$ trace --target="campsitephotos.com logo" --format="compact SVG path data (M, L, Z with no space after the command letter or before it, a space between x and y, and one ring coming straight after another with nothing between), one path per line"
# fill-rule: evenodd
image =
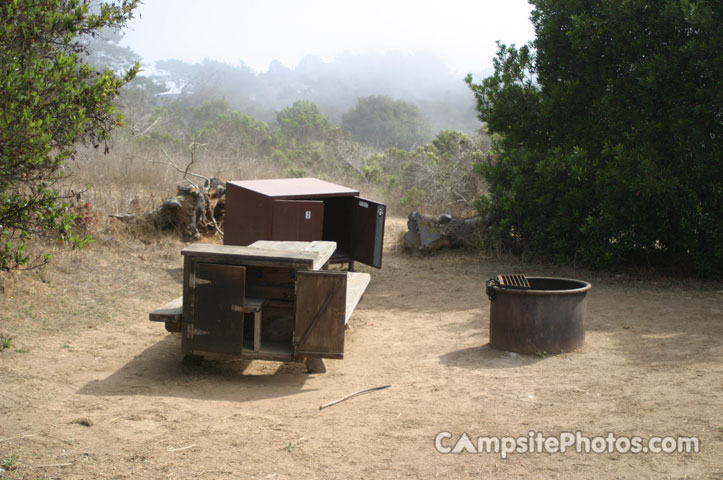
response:
M466 453L489 454L499 454L503 460L510 454L529 454L542 453L553 454L570 452L599 454L608 453L634 454L659 453L700 453L700 441L698 437L671 436L653 436L646 438L638 436L618 436L611 432L604 436L587 437L581 432L563 432L556 436L546 436L541 432L530 431L527 436L480 436L472 437L465 433L456 436L446 430L437 434L434 441L435 449L442 454L459 454Z

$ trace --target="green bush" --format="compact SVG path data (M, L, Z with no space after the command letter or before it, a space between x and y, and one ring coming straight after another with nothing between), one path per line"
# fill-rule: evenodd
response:
M426 192L422 189L415 186L405 190L403 194L400 202L402 206L408 207L416 209L417 208L424 203L426 196Z
M315 103L307 100L300 100L293 103L293 105L277 112L276 111L277 122L282 131L291 142L302 143L306 143L323 140L326 136L331 128L330 120L323 114Z
M121 123L122 117L112 103L123 85L133 79L138 69L138 63L120 77L111 71L97 72L84 62L82 55L86 48L82 38L96 34L103 27L119 27L129 20L138 2L127 0L101 4L96 13L91 12L89 3L76 0L48 0L44 1L19 0L2 2L0 9L0 271L28 263L30 258L25 242L30 235L47 235L81 248L89 240L73 228L79 216L71 209L69 195L65 198L53 187L62 176L65 162L75 156L77 143L82 141L106 149L110 130Z
M357 104L342 116L342 126L345 131L349 132L354 140L379 148L391 148L410 149L422 144L431 138L431 128L429 122L416 105L401 100L397 100L384 96L372 96L358 99Z
M494 238L513 251L548 256L567 262L581 261L596 266L641 261L693 268L700 274L723 273L723 123L720 116L723 111L723 56L719 55L723 39L723 6L720 2L665 0L653 3L640 0L621 2L596 1L586 2L532 0L536 40L520 48L500 46L495 62L495 74L476 85L468 75L467 81L476 96L480 120L486 121L490 132L500 134L496 161L479 167L489 186L489 194L478 205L489 215Z

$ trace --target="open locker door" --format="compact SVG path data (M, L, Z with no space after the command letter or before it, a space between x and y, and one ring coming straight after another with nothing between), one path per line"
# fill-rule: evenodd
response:
M193 294L193 326L190 341L192 351L227 354L240 354L242 350L243 336L243 308L245 300L245 278L246 268L241 266L205 263L196 263L191 283Z
M386 206L380 203L364 199L356 196L353 201L350 255L351 259L381 269Z
M343 359L344 344L347 280L347 272L309 271L297 271L296 290L294 349L294 357L318 357L338 359Z

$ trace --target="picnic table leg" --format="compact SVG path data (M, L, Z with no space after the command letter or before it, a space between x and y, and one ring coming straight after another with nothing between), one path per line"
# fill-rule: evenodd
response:
M304 360L306 365L308 373L326 373L326 367L323 358L308 357Z

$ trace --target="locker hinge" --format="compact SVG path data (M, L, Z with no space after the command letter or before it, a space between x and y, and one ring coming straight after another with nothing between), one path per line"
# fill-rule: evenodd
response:
M213 283L209 280L205 279L196 277L197 276L193 273L189 275L189 287L192 289L199 285L209 284Z

